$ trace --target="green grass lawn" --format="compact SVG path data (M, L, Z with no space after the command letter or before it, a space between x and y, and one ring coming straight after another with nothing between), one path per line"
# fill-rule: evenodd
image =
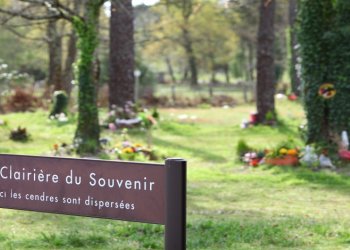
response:
M242 131L239 126L243 118L248 118L250 112L255 109L251 106L239 106L228 109L219 108L203 109L171 109L161 110L162 121L153 133L154 146L169 156L188 159L188 232L187 243L188 249L350 249L350 180L347 176L329 172L314 172L308 169L285 167L271 167L247 168L238 162L235 155L235 148L238 140L244 138L253 146L260 148L267 148L291 137L298 140L297 126L303 122L303 111L298 104L280 100L277 105L283 125L277 128L255 127ZM116 221L0 209L0 249L162 249L164 228L160 226ZM0 128L0 153L50 155L53 144L65 142L71 143L75 128L73 117L70 123L63 125L47 120L47 112L39 111L34 113L12 114L0 116L9 124ZM31 141L24 143L14 142L8 139L10 129L20 125L26 127L31 135ZM139 131L131 131L130 136L134 141L145 142L145 135ZM102 136L111 138L116 142L121 140L120 135L105 131ZM178 120L179 115L188 115L188 120Z

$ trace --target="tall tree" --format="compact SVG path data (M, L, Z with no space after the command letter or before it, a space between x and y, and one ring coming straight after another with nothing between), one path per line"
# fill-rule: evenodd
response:
M229 64L231 61L237 46L237 35L233 32L226 16L226 9L216 3L208 3L210 2L200 5L200 11L193 19L191 24L193 31L193 37L200 42L196 43L194 48L197 52L198 65L207 72L211 72L211 83L217 82L216 77L217 71L221 71L225 74L226 82L229 83ZM207 21L211 19L211 23Z
M55 90L63 90L62 71L62 37L59 31L58 26L58 20L56 19L48 20L47 29L48 54L49 56L49 67L47 84L48 88L47 90L47 94L51 94L50 91L52 85Z
M300 62L299 64L298 59L298 50L297 27L297 22L296 24L297 18L298 4L298 0L289 0L289 15L290 37L290 50L291 54L290 67L290 73L292 92L298 95L299 96L300 95L301 81L299 73Z
M73 26L71 26L68 41L66 47L67 45L67 54L64 66L63 73L63 88L69 96L70 96L72 88L72 82L74 78L73 65L76 60L77 54L77 36ZM73 0L73 9L74 13L80 13L80 8L82 4L80 0Z
M190 19L193 13L193 0L183 0L181 5L182 9L183 24L180 27L182 32L183 40L182 42L187 56L189 69L191 74L191 86L195 88L198 84L198 77L197 58L196 58L193 46L193 42L190 30L189 29L190 23Z
M350 76L350 46L349 42L350 36L350 2L347 0L338 0L335 5L335 14L334 23L331 27L330 45L330 66L328 69L332 74L333 83L337 92L335 96L329 102L329 123L331 134L337 133L338 135L343 131L350 132L350 104L349 100L350 96L349 88Z
M98 115L96 82L95 81L94 70L95 52L98 45L98 28L100 9L101 6L104 2L104 0L87 0L84 7L84 17L73 16L73 26L77 33L79 54L77 66L78 72L79 95L78 97L79 107L78 124L75 136L75 139L78 144L78 153L96 153L99 149L99 139L100 133Z
M323 83L334 82L334 77L331 71L333 67L329 67L333 64L330 59L331 41L327 38L333 25L333 19L335 15L333 7L332 0L301 0L300 27L299 41L301 46L302 68L303 93L304 99L304 106L308 123L307 128L307 139L309 143L316 142L329 142L330 134L329 112L330 112L329 102L319 96L319 88Z
M231 61L234 52L237 47L237 36L229 24L227 10L224 6L213 1L192 1L192 13L186 25L184 23L182 4L181 0L176 0L171 2L167 7L162 4L156 5L150 8L150 12L157 18L148 25L150 37L143 36L142 45L139 47L144 57L153 62L161 57L162 59L161 63L167 62L164 70L169 70L169 62L171 62L172 71L184 76L179 82L187 81L191 83L193 79L197 79L198 84L198 75L199 69L206 72L213 72L213 77L217 71L224 71L226 76L228 76L228 65ZM184 28L190 36L190 54L193 56L191 60L193 67L189 67L189 47L184 38ZM139 30L136 37L139 45L141 39ZM173 79L172 72L168 75ZM197 86L197 84L192 84L192 86ZM193 75L190 71L195 72ZM167 58L171 60L163 60Z
M257 61L256 52L256 45L257 33L259 22L259 13L257 10L259 7L259 1L253 0L247 0L243 2L230 1L229 15L228 19L234 32L236 33L239 38L240 49L235 50L235 56L232 63L232 67L234 76L243 80L243 97L245 102L249 102L248 95L248 91L251 92L251 100L256 100L256 59Z
M237 52L237 59L235 63L235 67L237 68L237 73L240 77L244 76L244 79L250 82L255 81L256 47L256 37L258 26L259 19L258 14L256 10L258 4L255 0L254 2L250 2L237 8L232 8L233 11L231 21L232 28L237 34L239 36L241 48Z
M275 76L274 53L274 27L275 5L275 0L261 0L260 9L260 18L258 32L257 59L257 101L258 121L261 123L266 123L270 119L276 117L275 108L275 102L274 98L275 92Z
M134 39L133 8L131 0L113 0L111 7L110 30L110 57L109 102L110 106L115 105L120 106L124 106L127 101L134 101L135 81L134 74L135 63L134 58L135 54L134 51Z
M74 78L73 65L76 60L77 54L77 46L76 48L77 42L77 38L76 34L74 30L71 30L71 34L69 34L69 37L67 45L67 54L64 66L63 73L63 88L69 96L70 96L72 88L72 82Z
M78 153L83 154L95 153L100 149L99 140L100 133L99 126L97 100L96 80L94 66L95 51L98 45L98 29L100 9L105 0L85 0L83 6L84 13L82 17L67 5L63 5L60 1L42 0L22 0L17 2L25 2L27 4L16 9L8 9L0 8L0 12L13 16L18 16L30 20L49 20L62 18L72 23L78 38L78 44L79 56L77 62L77 78L79 89L78 103L79 105L78 123L75 135L75 141L78 146Z
M72 64L74 61L66 65L65 69L63 70L62 60L64 56L64 38L66 35L66 22L55 19L31 21L9 18L3 15L1 19L1 26L8 30L16 36L22 39L30 41L37 41L40 46L44 41L47 45L48 53L42 53L47 56L48 64L45 63L39 66L36 62L30 64L24 63L20 70L28 73L37 71L38 67L47 68L48 72L46 82L46 91L44 92L44 96L49 97L52 90L63 90L67 91L68 86L65 82L66 75L73 75L68 73L72 71ZM48 15L55 15L55 13L51 13L52 10L47 10ZM72 56L71 49L67 54L67 58ZM23 60L19 60L21 64ZM37 59L37 56L33 57Z
M198 65L197 58L194 47L194 40L191 28L191 20L194 15L200 8L195 8L200 5L197 1L193 0L165 0L168 7L168 15L171 15L171 7L174 7L175 12L180 12L180 14L176 13L175 16L179 16L182 18L177 23L178 28L180 29L181 35L180 43L183 48L185 52L187 62L190 75L190 82L192 87L198 86Z

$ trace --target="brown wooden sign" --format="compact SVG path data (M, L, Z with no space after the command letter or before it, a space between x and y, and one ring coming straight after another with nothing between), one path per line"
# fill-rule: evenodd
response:
M0 207L54 213L86 216L152 223L165 224L165 165L93 160L58 158L9 155L0 155Z
M0 208L5 208L62 214L133 221L165 225L165 250L181 250L186 249L186 174L187 170L186 161L182 159L169 159L163 164L154 164L127 162L45 157L12 155L0 154Z

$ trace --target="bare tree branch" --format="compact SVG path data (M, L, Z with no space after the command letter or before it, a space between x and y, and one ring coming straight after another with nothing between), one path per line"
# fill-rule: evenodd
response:
M29 37L25 35L24 35L17 31L13 28L9 27L5 27L7 31L8 30L9 31L16 36L23 39L30 40L34 41L47 42L47 38L45 37L39 38Z
M73 20L73 16L79 15L65 5L61 4L59 0L18 0L21 2L31 4L18 10L15 10L0 8L0 12L13 17L17 16L31 21L36 20L47 20L60 19L62 18L71 22ZM40 6L47 9L47 14L37 14L37 10L30 12L31 8L32 9Z
M0 25L2 25L6 27L15 28L29 27L34 26L39 26L47 24L47 23L46 19L45 21L41 21L35 22L33 21L24 23L14 24L9 24L1 22L0 21Z
M55 19L64 18L59 14L53 14L41 15L37 15L37 16L26 13L25 14L25 9L17 10L16 11L0 8L0 13L6 14L12 16L18 16L28 20L44 20Z

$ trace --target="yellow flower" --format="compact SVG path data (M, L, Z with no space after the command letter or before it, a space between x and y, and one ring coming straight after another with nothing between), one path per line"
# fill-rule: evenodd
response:
M138 148L142 148L143 146L139 143L137 143L133 145L135 146L133 147Z
M297 156L298 155L298 151L295 149L289 149L287 152L287 154L293 156Z
M133 148L129 147L125 148L122 150L122 153L126 153L129 154L134 153L134 152Z
M288 150L284 148L282 148L279 150L279 154L284 155L288 153Z

